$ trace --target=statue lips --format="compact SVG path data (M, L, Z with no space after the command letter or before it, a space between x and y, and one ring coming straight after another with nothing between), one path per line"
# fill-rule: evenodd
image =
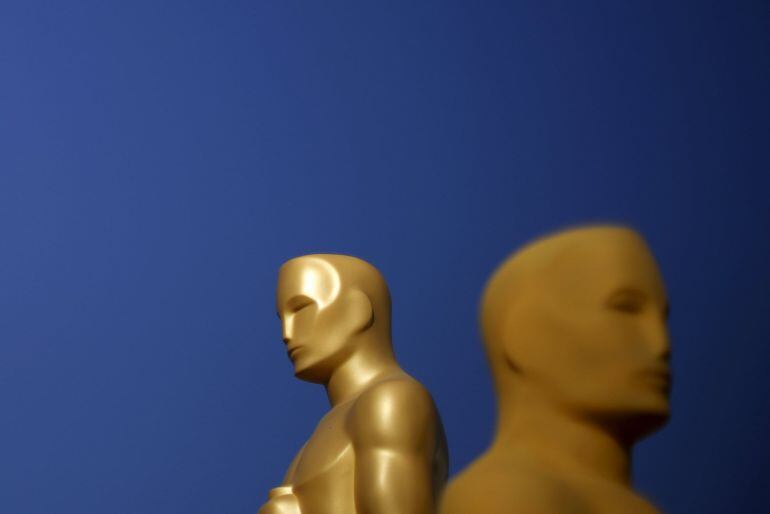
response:
M671 385L671 374L668 366L665 365L661 366L653 367L643 370L638 376L644 381L661 389L669 390Z
M289 357L292 361L295 360L295 357L302 347L297 345L298 346L294 346L287 348L287 352Z

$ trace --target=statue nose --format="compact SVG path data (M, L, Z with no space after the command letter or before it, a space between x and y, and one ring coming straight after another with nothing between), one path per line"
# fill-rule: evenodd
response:
M289 316L287 316L284 321L282 325L282 339L285 344L289 344L292 338L292 318Z
M659 326L656 326L651 338L652 348L656 356L660 359L666 362L670 362L671 350L670 340L667 327L663 324Z

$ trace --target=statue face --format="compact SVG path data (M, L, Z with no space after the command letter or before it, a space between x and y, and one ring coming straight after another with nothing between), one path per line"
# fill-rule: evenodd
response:
M602 418L609 422L624 424L630 421L642 432L650 431L666 420L669 410L668 398L670 383L667 313L668 306L663 283L654 259L642 240L627 230L592 235L586 241L566 250L521 298L523 305L516 324L524 330L526 352L521 356L522 370L541 385L556 400L577 413Z
M302 257L288 262L281 268L279 275L276 302L278 315L282 322L282 336L287 348L288 355L294 365L295 375L299 378L314 382L325 382L334 370L348 355L348 342L353 331L345 316L345 296L342 292L339 275L332 265L320 258L314 257Z

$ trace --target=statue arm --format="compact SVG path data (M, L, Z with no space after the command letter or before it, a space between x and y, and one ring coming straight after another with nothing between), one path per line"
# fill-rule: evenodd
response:
M436 411L430 396L419 384L406 381L391 381L379 384L359 398L351 414L350 429L355 451L355 500L358 514L433 514L435 507L435 501L433 489L432 464L436 442Z
M299 503L297 498L291 491L290 487L279 487L271 490L269 494L269 500L259 510L257 514L301 514Z

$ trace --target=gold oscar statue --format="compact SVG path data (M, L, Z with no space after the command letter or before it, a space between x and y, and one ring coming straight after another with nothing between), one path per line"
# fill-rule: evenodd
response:
M400 368L394 357L391 345L391 303L386 281L372 265L351 256L322 254L302 256L288 261L280 268L277 292L277 310L283 326L283 338L297 378L325 385L331 408L289 467L282 485L272 490L258 514L433 514L447 475L447 456L446 443L440 419L431 397L424 387Z
M591 226L568 230L531 243L503 263L490 278L483 295L480 313L482 334L498 400L498 417L495 437L488 450L450 483L441 502L441 514L639 514L659 511L633 491L631 484L631 451L634 443L663 425L669 416L669 339L667 331L667 301L664 285L653 256L640 236L630 229L614 226Z

